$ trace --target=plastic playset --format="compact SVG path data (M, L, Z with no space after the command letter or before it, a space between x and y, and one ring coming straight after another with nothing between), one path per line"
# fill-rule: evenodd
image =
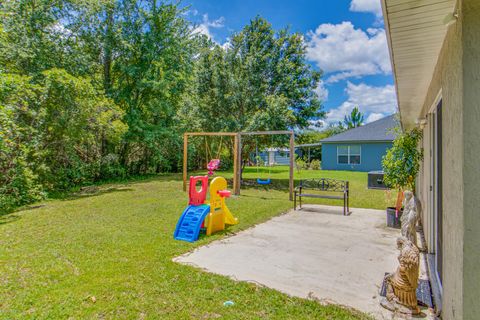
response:
M206 203L206 199L208 188L208 175L206 176L191 176L189 187L189 201L188 205L182 214L177 224L174 234L174 239L192 242L198 240L201 229L204 228L207 236L225 229L225 225L233 225L238 224L238 219L234 217L226 205L225 198L230 197L231 192L227 190L227 182L225 178L221 177L217 177L212 180L210 184L210 200ZM200 184L200 189L197 189L197 184Z

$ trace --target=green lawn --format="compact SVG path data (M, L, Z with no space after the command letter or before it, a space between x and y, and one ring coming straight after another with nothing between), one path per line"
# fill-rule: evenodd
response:
M364 319L365 315L335 306L324 306L314 301L293 298L272 290L218 276L172 262L172 258L231 233L264 221L292 207L285 191L248 189L243 191L241 197L228 199L230 209L240 220L240 224L231 228L225 233L203 238L192 244L174 240L172 236L177 221L187 201L186 193L181 192L181 175L165 175L145 181L106 185L88 194L78 195L69 199L46 201L32 208L0 217L0 319L81 319L90 318L113 319L354 319ZM345 177L355 181L351 204L359 206L373 204L378 207L373 201L380 198L381 192L366 200L357 198L361 174L345 173ZM322 176L333 177L344 173L322 172ZM234 300L235 306L223 307L225 300ZM317 175L317 171L304 174Z
M297 184L299 179L320 178L329 178L349 181L350 193L350 207L384 209L389 205L391 206L395 204L396 192L387 192L383 190L373 190L367 188L367 172L318 170L302 170L300 171L294 170L294 178ZM269 177L274 180L281 180L283 185L287 188L288 184L289 171L287 166L275 166L269 169L267 168L259 168L257 173L257 167L247 167L243 173L243 178L248 179L255 179L258 177L264 179ZM304 198L305 201L309 203L343 206L343 200L325 199ZM228 177L232 177L231 172L219 172L219 174Z

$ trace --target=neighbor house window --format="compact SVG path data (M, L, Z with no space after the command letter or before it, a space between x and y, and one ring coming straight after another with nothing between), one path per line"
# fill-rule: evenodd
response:
M354 145L350 146L337 146L337 160L338 164L360 164L361 162L361 147L358 145Z

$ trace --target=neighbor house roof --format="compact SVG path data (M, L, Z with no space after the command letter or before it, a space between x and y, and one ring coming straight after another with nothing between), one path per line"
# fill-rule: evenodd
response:
M394 133L392 129L398 126L398 122L395 114L390 116L386 117L359 127L347 130L347 131L337 134L321 140L322 143L344 142L387 141L393 141L395 137Z

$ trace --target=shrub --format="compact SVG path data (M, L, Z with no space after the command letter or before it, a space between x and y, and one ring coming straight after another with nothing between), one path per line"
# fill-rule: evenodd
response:
M256 166L260 166L261 167L265 165L266 165L266 163L261 156L260 157L259 155L255 157Z
M34 79L29 77L10 74L0 74L0 209L10 210L14 207L38 200L43 197L45 191L67 190L74 186L92 182L99 178L103 171L113 176L118 174L118 161L114 164L103 156L117 148L127 128L122 119L124 115L123 111L101 92L95 89L89 79L73 76L61 69L50 69Z
M35 102L35 87L29 84L29 77L13 76L0 76L0 212L7 212L18 206L37 200L43 197L42 187L38 181L38 176L35 172L42 168L35 160L42 152L38 145L36 131L33 127L25 124L36 121L37 116L29 107Z
M307 168L307 164L306 163L303 159L299 158L297 158L295 162L296 162L296 167L298 172Z
M320 170L321 168L321 161L317 159L310 161L310 169L315 170Z

